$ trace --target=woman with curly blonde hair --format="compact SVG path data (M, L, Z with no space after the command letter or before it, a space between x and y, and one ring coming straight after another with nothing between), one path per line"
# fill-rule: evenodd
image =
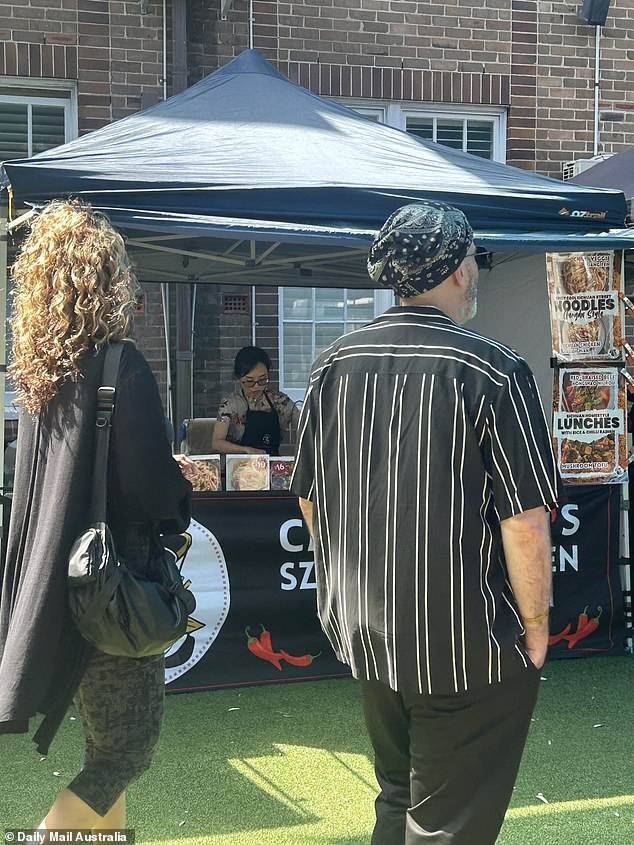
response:
M138 287L128 261L123 238L114 231L106 218L76 201L53 201L39 216L12 269L12 275L15 282L14 311L11 323L13 335L13 354L9 372L18 388L21 400L31 412L35 412L56 394L62 382L79 376L79 361L86 352L96 350L108 343L128 338L132 312Z
M14 307L11 321L13 350L9 371L17 387L20 406L14 495L0 601L0 732L25 732L36 713L45 715L34 737L39 751L45 754L73 698L85 729L85 766L55 801L41 824L42 829L112 829L125 827L125 788L148 768L163 720L164 655L134 659L104 655L86 643L72 624L67 605L67 565L72 542L88 522L96 426L96 392L101 383L105 350L110 343L124 341L111 431L108 473L108 520L119 553L132 570L151 578L165 552L159 535L183 531L188 525L191 487L182 476L166 436L163 410L156 382L145 359L129 339L132 312L137 288L122 239L105 217L78 201L53 201L37 217L13 267Z

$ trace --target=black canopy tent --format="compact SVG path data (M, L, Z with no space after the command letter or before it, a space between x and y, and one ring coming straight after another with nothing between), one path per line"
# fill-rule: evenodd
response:
M450 202L464 209L476 231L478 244L493 251L554 251L568 249L622 248L629 235L622 232L626 209L622 193L573 186L426 141L370 120L338 104L323 99L287 79L253 50L248 50L195 85L164 102L55 149L28 159L5 162L4 170L16 203L41 203L58 196L78 195L108 213L115 225L126 232L140 280L288 285L368 287L364 258L369 240L391 211L405 203L426 198Z
M427 198L451 202L464 210L473 225L479 246L498 252L616 249L628 246L634 241L623 225L626 212L624 194L563 183L429 142L374 122L341 105L319 97L287 79L254 50L248 50L194 86L153 107L34 158L4 162L5 180L15 205L40 204L59 196L80 196L108 214L114 224L127 234L129 250L141 281L289 286L369 287L365 258L369 241L388 215L401 204ZM177 380L191 382L191 365L177 363ZM181 312L187 322L187 299L183 295ZM183 349L183 362L192 355Z

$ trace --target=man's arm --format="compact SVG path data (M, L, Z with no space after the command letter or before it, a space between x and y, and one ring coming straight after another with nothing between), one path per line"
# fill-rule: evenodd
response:
M531 659L537 668L541 668L545 661L549 637L548 616L552 575L550 525L550 514L541 506L505 519L500 523L505 557L509 578L525 628L524 645Z
M312 538L313 534L313 503L309 500L299 497L299 506L308 529Z

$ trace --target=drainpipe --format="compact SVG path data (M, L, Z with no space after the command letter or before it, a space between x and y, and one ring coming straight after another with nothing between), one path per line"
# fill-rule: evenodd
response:
M169 301L169 283L160 283L162 305L164 334L166 354L166 389L167 415L174 425L173 390L171 372L170 330L169 323L170 306Z
M594 89L594 138L593 155L597 157L599 150L599 105L600 83L600 48L601 26L597 25L595 28L595 66Z
M186 0L172 0L172 95L178 93L187 87L187 40L186 17Z
M163 22L163 80L162 78L163 86L163 100L167 99L168 86L167 75L167 0L163 0L162 12Z

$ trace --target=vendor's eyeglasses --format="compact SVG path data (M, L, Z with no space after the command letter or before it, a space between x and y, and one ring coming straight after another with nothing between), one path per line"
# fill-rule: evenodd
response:
M247 377L240 380L241 384L245 387L250 388L256 385L261 387L265 387L270 381L269 377L262 377L257 380L249 377Z

